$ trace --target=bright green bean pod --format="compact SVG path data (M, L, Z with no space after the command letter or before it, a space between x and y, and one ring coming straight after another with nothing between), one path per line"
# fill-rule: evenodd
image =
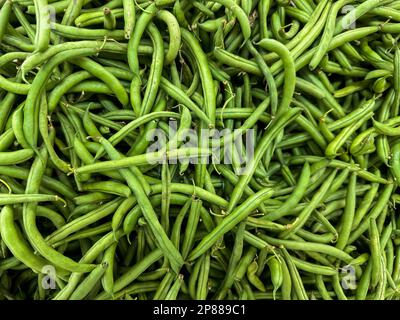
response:
M108 266L104 272L103 276L102 274L101 282L104 289L108 294L113 295L114 280L114 276L115 254L117 246L118 242L116 242L113 244L105 250L102 262L102 265L106 265Z
M203 260L202 259L202 264L200 268L198 277L197 281L196 298L198 300L205 300L207 299L208 291L208 283L210 268L210 254L206 254Z
M376 220L371 218L369 222L369 229L370 245L371 259L372 263L371 278L371 283L372 287L376 287L381 279L382 272L381 271L382 266L381 263L381 253L379 233L376 223Z
M109 266L106 262L103 262L93 270L79 285L71 295L68 300L82 300L88 295L95 285L97 283L100 281L103 275Z
M47 0L35 0L34 2L37 25L36 29L35 46L35 50L39 52L45 51L48 47L50 42L50 35L51 29L50 22L51 24L50 18L51 20L48 2Z
M187 260L192 261L200 256L205 252L224 234L233 228L237 224L249 215L251 211L258 207L259 203L264 201L272 196L274 190L266 188L267 189L262 190L250 197L244 202L223 219L219 225L210 233L206 236L203 239L198 245L190 254Z
M251 33L251 29L249 20L246 14L241 7L232 0L216 0L214 1L223 5L228 9L232 11L238 20L240 24L244 38L245 42L246 41L250 38Z
M136 197L138 203L141 208L146 219L149 225L152 230L158 244L169 260L174 271L177 272L181 267L183 263L183 259L181 255L171 242L158 220L158 218L147 196L144 192L143 187L139 184L137 178L127 169L119 170L126 179L129 186ZM120 158L121 157L117 151L105 139L101 138L100 141L108 154L114 159Z
M168 292L164 299L167 300L176 300L182 285L183 279L183 275L181 274L179 274L171 287Z
M16 258L27 266L39 273L43 272L42 271L48 263L46 260L41 257L34 254L33 249L31 249L17 226L14 222L14 214L13 210L11 206L5 205L2 209L0 215L0 233L2 238L7 246Z
M123 3L124 15L124 29L125 39L130 39L132 33L135 26L136 18L136 14L134 2L130 0L123 0L122 3Z
M269 214L265 216L265 220L273 221L278 219L291 211L299 202L303 197L310 180L310 166L307 161L304 165L301 173L295 188L288 199L285 201L283 205Z
M356 195L355 191L357 179L355 172L350 177L350 179L347 190L346 199L346 206L341 221L341 227L336 244L336 247L342 250L346 247L347 243L352 227L355 213L356 201Z
M259 290L263 292L267 291L266 290L265 287L263 283L260 279L256 274L258 267L257 261L253 261L248 267L246 272L247 274L247 278L250 283Z
M286 263L281 261L283 259L279 256L275 256L275 255L269 258L267 262L271 275L271 279L273 286L273 297L275 301L275 299L277 290L279 290L284 284L284 280L285 276L283 274L285 268L281 264L285 264L286 267ZM283 288L282 288L282 290L287 290Z
M178 55L181 45L181 32L177 18L173 14L166 10L160 10L157 14L157 18L163 21L167 25L170 39L168 50L165 56L164 64L167 65L171 63L175 60Z
M191 206L188 217L187 224L184 235L181 252L184 259L186 259L189 253L193 246L194 242L194 238L197 230L196 231L199 221L200 217L200 213L202 205L202 201L199 199L193 199L191 203Z
M258 144L253 158L247 166L245 172L245 174L241 176L237 185L232 193L228 209L228 212L231 212L238 202L241 197L243 193L244 188L249 182L257 166L265 152L265 151L272 142L274 137L278 136L283 128L291 122L298 114L300 110L296 108L292 108L287 112L277 117L273 123L268 127L263 136Z
M110 8L105 7L103 10L104 20L104 28L107 30L114 30L116 27L116 17L113 12Z
M1 8L0 11L0 42L1 42L6 31L12 9L12 1L10 0L8 0L3 3Z
M308 296L305 290L302 280L294 263L291 257L285 248L281 248L282 251L292 279L293 285L296 295L299 300L309 300Z

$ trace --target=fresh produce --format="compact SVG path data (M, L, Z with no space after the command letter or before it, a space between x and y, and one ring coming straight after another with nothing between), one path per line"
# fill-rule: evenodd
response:
M0 0L0 300L165 299L241 299L291 299L298 300L321 299L398 299L400 287L400 218L398 213L400 176L400 7L398 1L388 0L212 0L62 0Z

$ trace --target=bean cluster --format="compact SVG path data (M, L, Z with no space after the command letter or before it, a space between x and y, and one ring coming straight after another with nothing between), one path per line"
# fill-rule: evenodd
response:
M399 204L400 158L400 1L387 0L73 0L0 0L0 298L49 300L114 299L243 299L342 299L398 299L400 287L400 218L395 206Z

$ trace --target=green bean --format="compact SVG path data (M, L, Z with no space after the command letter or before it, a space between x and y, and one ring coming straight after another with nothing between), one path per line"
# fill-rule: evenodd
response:
M181 289L181 285L183 281L183 275L179 274L177 278L173 284L165 297L165 300L176 300L177 297L180 289Z
M72 3L65 3L65 13L61 22L65 25L71 25L73 22L78 16L81 10L83 5L88 3L90 1L84 0L79 0L73 5L70 4ZM53 7L56 4L52 4Z
M125 185L118 182L112 181L102 181L98 182L87 183L82 187L82 191L84 191L93 192L91 191L100 192L114 194L120 196L128 198L131 194L131 190L126 186Z
M302 171L297 183L296 187L289 198L285 202L282 206L273 212L265 216L265 220L273 221L278 219L284 215L288 213L297 205L304 195L304 193L309 183L310 177L310 166L308 162L306 162L303 167Z
M113 198L112 195L100 192L93 192L91 193L75 197L74 200L75 204L79 206L82 205L100 202L106 200Z
M235 279L234 275L238 264L241 258L243 251L243 238L246 225L246 222L241 222L238 227L234 242L234 247L233 245L232 253L229 259L228 269L227 270L226 275L218 291L216 298L219 299L223 299L226 294L226 292L233 284Z
M273 137L277 136L286 125L298 114L299 110L295 108L293 108L283 115L276 118L272 125L268 127L264 134L255 151L254 158L248 165L246 169L246 174L242 175L232 194L228 209L228 212L231 212L233 207L235 206L242 195L244 187L246 186L252 176L254 172L256 167L265 151L272 142Z
M345 26L349 26L352 23L357 19L372 9L381 4L379 1L373 0L368 0L358 6L354 9L354 12L348 13L339 19L339 22L336 24L335 29L335 34L336 34L342 31L345 27Z
M117 246L117 242L113 244L105 250L102 263L101 266L102 266L106 265L107 267L104 272L101 279L101 282L104 289L108 294L113 295L114 279L115 254Z
M251 29L249 20L246 14L240 6L235 3L235 1L229 0L216 0L215 2L219 3L226 7L227 9L231 10L238 20L241 27L245 42L250 36L251 34Z
M238 263L234 273L234 279L237 281L241 281L244 277L248 268L252 262L255 257L257 251L254 247L250 247L243 255L241 259Z
M20 23L23 27L29 38L32 43L36 42L35 41L35 31L30 24L30 23L27 19L22 10L18 4L14 2L12 6L12 8L13 12Z
M353 133L366 121L371 117L373 113L372 112L367 114L358 122L349 126L349 127L343 129L329 144L326 148L325 153L326 157L335 157L337 154L338 150L345 142L348 137Z
M124 15L124 26L125 38L129 40L133 31L135 25L136 19L136 13L134 3L131 2L133 1L123 0L122 3L123 3Z
M164 56L162 39L161 35L157 29L154 24L150 23L148 29L150 36L153 42L155 48L153 54L153 60L148 81L148 82L139 115L144 115L150 112L155 100L160 82L163 64Z
M121 174L126 178L128 184L132 191L135 195L138 203L143 212L144 215L152 231L155 236L159 246L162 248L165 253L167 258L169 258L172 268L177 272L183 264L183 260L181 255L173 245L171 241L167 236L161 225L147 196L144 192L143 187L139 184L137 179L130 171L125 169L126 170L121 170ZM122 157L118 153L112 146L112 145L106 142L105 139L101 138L100 141L108 154L115 159Z
M98 240L85 254L80 261L82 263L90 263L94 261L99 255L102 252L113 243L120 238L124 234L120 233L116 235L110 232ZM82 274L80 273L72 273L70 277L67 285L53 298L56 300L67 300L72 293L79 284Z
M196 299L199 300L206 300L208 292L208 281L210 269L210 255L206 254L204 258L200 267L199 273L197 281Z
M67 42L52 46L42 53L33 53L25 60L21 66L22 73L26 74L37 66L43 63L58 53L62 52L66 50L85 48L93 48L97 52L102 51L121 54L126 52L127 46L122 44L117 44L108 41L104 43L99 41L77 41L75 42ZM139 51L143 52L143 46L139 46Z
M88 237L94 236L107 232L111 230L111 223L106 223L97 227L90 228L80 231L77 232L57 242L52 245L54 247L59 247L65 244L67 244L73 241L87 238Z
M40 252L40 254L54 264L73 272L87 272L92 270L94 266L80 264L61 254L49 246L43 238L36 225L36 208L37 204L33 203L26 203L23 208L23 218L24 228L28 238L33 247ZM43 148L44 152L40 152L41 157L36 158L32 165L30 173L27 180L26 193L33 192L37 192L39 189L39 185L46 165L47 157L47 151Z
M116 22L117 12L114 13L110 8L105 7L103 10L104 18L104 28L107 30L112 30L116 28ZM83 25L84 24L80 25L83 26ZM91 20L92 21L95 19Z
M47 49L49 45L50 39L50 32L51 30L49 24L50 18L50 14L47 0L35 0L34 3L35 7L35 11L37 23L35 42L36 50L41 52Z
M56 195L34 194L27 194L23 195L17 194L0 194L0 204L3 205L8 205L22 203L36 203L40 202L59 201L63 201L61 198Z
M168 164L163 164L162 167L162 174L163 188L162 192L161 213L161 224L168 234L169 230L169 224L170 226L169 217L169 212L170 200L171 192L169 186L171 182L170 170Z
M116 293L124 288L133 281L141 274L151 265L162 257L162 253L160 249L156 249L147 255L144 259L133 266L128 270L120 277L115 281L114 286L114 293Z
M180 210L178 215L173 226L171 233L171 240L176 248L179 249L180 247L180 236L182 224L185 217L185 216L191 207L192 198L188 198L190 199L186 201L184 205Z
M183 259L186 259L189 253L193 246L194 240L194 238L199 221L200 217L200 210L202 205L202 201L198 199L193 199L191 203L191 205L188 217L186 230L185 231L181 250Z
M72 61L72 62L77 65L84 69L90 73L94 76L103 80L106 84L115 94L122 105L126 105L129 100L128 96L125 90L120 83L116 77L110 73L103 67L99 64L85 57L81 57Z
M76 51L72 50L73 52L68 51L62 52L56 55L42 68L32 84L32 88L29 92L27 97L27 101L24 107L24 134L29 144L33 147L35 147L37 139L38 130L37 125L35 119L36 119L35 110L36 101L35 97L41 96L41 93L46 80L47 80L53 68L70 57L70 54L74 54L76 57L88 55L93 54L93 49L77 49Z
M284 290L286 295L286 291L287 293L288 288L286 288L287 283L286 282L292 280L287 279L287 273L285 276L284 273L288 271L287 270L286 264L282 259L280 256L276 256L274 255L269 258L267 262L271 275L271 279L273 286L273 297L275 301L275 299L277 290L281 288L283 294Z
M250 197L222 220L222 222L210 233L206 236L190 254L187 261L191 261L197 258L212 246L218 238L227 232L251 213L254 209L258 207L259 203L264 201L272 196L274 190L266 188L267 189L262 190Z
M194 112L197 117L206 122L204 123L211 123L209 117L190 99L186 94L186 93L168 81L166 78L162 77L160 85L163 90L174 99L185 106L190 110Z
M43 184L47 187L64 196L68 199L71 199L75 197L75 192L65 185L61 183L58 180L45 176L43 178ZM29 172L27 169L19 167L13 166L0 166L0 174L2 174L19 179L27 179Z
M258 8L260 23L260 28L261 38L267 38L268 36L267 20L269 9L270 11L271 2L268 0L261 0L260 2L259 0Z
M122 201L117 198L112 200L106 204L101 207L94 210L80 217L73 220L62 227L50 235L46 239L49 244L57 242L63 239L69 235L85 227L90 224L99 220L104 217L113 213Z
M395 258L393 271L392 276L395 282L396 281L397 283L399 276L399 272L400 270L398 264L400 258L399 253L400 253L400 249L398 246L395 250Z
M143 283L133 284L127 287L114 295L114 299L119 299L125 296L125 299L128 300L127 295L128 297L131 293L132 295L139 294L143 294L147 292L151 292L156 291L159 284L158 282L154 281L151 281ZM95 298L97 299L95 300L100 300L107 299L103 296L99 296Z
M357 172L358 176L362 178L372 182L376 182L384 184L389 184L389 181L378 176L368 171L364 170L355 164L351 164L337 160L326 160L327 165L334 168L343 169L348 168L352 172ZM295 159L287 161L292 164L300 163L304 163L306 161L313 163L322 160L323 158L316 156L304 156L306 157L299 156L301 157L296 157L296 161Z
M71 295L68 300L81 300L85 298L89 293L92 289L95 284L99 281L109 266L106 262L103 262L90 273L80 284Z
M11 124L14 132L15 132L15 136L18 143L25 149L30 149L29 145L27 141L24 136L23 129L23 110L22 106L21 106L17 108L12 115L12 120Z
M9 114L13 106L16 99L16 94L9 92L5 95L5 96L0 103L1 108L0 109L0 132L3 133L6 123Z
M152 4L140 15L128 44L128 62L131 70L134 74L130 89L130 96L131 102L133 109L138 116L140 114L141 106L140 83L139 69L138 52L139 43L142 36L147 26L150 22L152 18L156 15L157 9L155 4Z
M33 250L29 246L18 227L14 224L14 213L12 207L6 205L1 209L0 220L1 221L0 228L0 233L3 239L7 246L16 258L30 268L38 273L42 272L43 268L47 265L47 261L41 257L34 254Z
M283 240L277 239L267 236L263 234L258 235L263 239L265 239L264 244L268 244L276 246L282 245L291 250L296 250L316 252L327 254L344 261L348 263L352 260L351 256L343 251L331 246L324 244L309 242L300 242L293 240Z
M43 141L45 145L50 158L54 164L58 168L63 172L68 173L72 171L72 169L70 165L60 158L59 158L54 149L52 145L49 130L54 133L54 128L50 122L49 126L48 119L48 109L47 100L44 94L41 100L40 106L39 117L39 131L42 137Z
M119 40L124 40L124 30L117 30L95 29L79 28L71 26L66 26L59 23L54 23L53 26L54 30L53 31L57 34L63 37L70 39L79 39L101 40L105 37L112 39Z
M266 290L264 285L261 280L260 280L256 274L258 267L257 261L254 261L248 266L247 271L247 278L251 284L259 290L263 292L267 291Z
M360 223L356 229L354 229L350 235L349 239L348 244L351 244L353 242L362 234L369 228L370 219L376 219L382 211L383 209L387 204L386 202L387 202L393 189L393 184L387 184L381 194L380 198L378 200L375 204L375 205L370 211L364 219L364 221Z
M34 153L31 149L20 149L22 150L14 151L10 151L0 152L0 165L5 166L13 164L17 164L22 163L27 161L33 157Z
M283 253L284 257L290 273L296 295L299 300L309 300L300 276L296 267L291 257L287 251L283 246L281 249Z
M337 275L338 271L333 268L326 266L320 266L294 257L290 257L298 269L308 272L321 275L332 276Z
M165 297L168 291L167 290L170 286L172 283L174 279L174 274L170 272L167 272L163 279L160 283L155 294L154 295L153 300L161 300L165 299Z
M325 300L332 300L332 299L329 293L326 288L323 277L322 275L318 275L318 273L315 277L316 281L316 285L318 289L319 293L320 291L321 297Z
M184 42L190 49L192 53L196 58L198 68L200 73L200 77L203 85L203 92L205 100L205 106L206 114L209 119L209 122L206 122L208 128L213 128L215 121L215 108L214 86L210 69L208 68L207 59L200 46L196 39L187 30L181 29L182 38ZM222 0L225 1L231 1L229 0ZM233 10L237 9L231 8ZM236 8L236 4L234 7Z
M333 288L338 299L341 300L348 300L348 299L345 294L342 288L342 284L340 283L340 279L338 274L336 274L331 278L333 278L332 285Z
M350 0L331 1L243 0L190 1L186 0L112 0L105 3L89 0L0 0L0 206L0 257L0 299L70 300L225 299L343 300L394 299L398 296L400 220L396 217L397 189L400 180L399 87L400 54L396 36L400 31L399 1L368 0L357 4ZM52 279L48 266L55 266L57 290L46 290L41 284Z
M12 2L10 1L5 1L0 10L0 41L2 40L9 20L12 8Z
M179 27L179 24L175 16L168 11L164 10L160 10L157 14L157 18L161 20L167 24L170 40L168 50L167 54L166 52L164 63L167 65L176 59L181 45L181 31Z
M372 287L376 287L376 286L381 279L381 251L379 237L379 231L378 231L375 219L371 218L369 222L370 249L371 253L372 268L371 273L371 283Z
M398 165L400 162L400 140L396 140L392 146L392 150L391 167L391 171L397 184L399 183L400 179L400 173L398 169Z
M275 82L273 78L272 74L268 66L263 59L261 55L251 43L251 42L247 41L246 43L246 47L254 57L267 83L270 95L272 114L276 114L277 109L278 105L278 95ZM265 49L265 44L264 47Z
M282 238L287 239L290 235L294 233L301 228L308 219L310 215L315 208L321 201L325 196L328 191L335 176L337 172L333 171L329 176L327 180L323 183L321 187L314 195L309 204L300 214L296 220L291 226L288 230L282 232L280 236Z
M345 210L342 217L341 223L341 227L336 244L336 247L343 250L347 244L348 239L352 228L355 212L356 202L356 193L355 195L356 181L357 177L355 173L353 173L350 178L346 195L346 205Z

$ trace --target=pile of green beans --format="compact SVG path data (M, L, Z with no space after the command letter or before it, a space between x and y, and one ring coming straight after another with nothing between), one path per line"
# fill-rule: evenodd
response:
M400 112L400 1L391 0L75 0L0 0L0 300L164 299L297 300L321 299L334 300L398 299L400 295ZM222 137L200 134L205 130L231 133ZM188 131L198 135L198 144L189 144ZM164 140L153 135L164 132Z

